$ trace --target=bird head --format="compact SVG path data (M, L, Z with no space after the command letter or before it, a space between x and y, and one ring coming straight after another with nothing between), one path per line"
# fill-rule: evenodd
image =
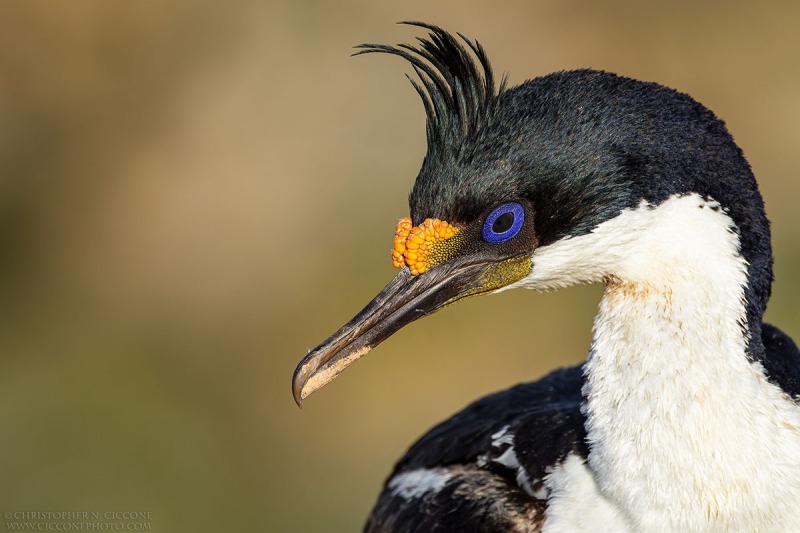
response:
M730 224L722 229L736 233L736 248L748 268L748 320L760 320L769 295L771 276L769 233L761 198L748 164L719 118L688 96L665 87L595 70L557 72L507 89L505 78L497 85L482 45L459 34L453 35L434 25L412 22L430 32L415 45L362 44L357 54L380 52L399 56L410 62L418 78L411 80L426 110L427 152L409 198L410 216L398 221L391 260L401 271L361 312L301 360L293 376L293 395L298 404L311 393L333 380L341 371L405 325L466 298L520 286L544 291L580 283L605 282L625 275L644 235L670 239L670 230L651 232L655 217L620 218L625 212L652 210L671 198L695 196L700 206L722 210ZM605 225L614 220L623 220L609 229Z

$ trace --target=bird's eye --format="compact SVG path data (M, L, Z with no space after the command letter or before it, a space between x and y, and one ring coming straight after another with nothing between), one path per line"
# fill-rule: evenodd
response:
M524 209L520 204L511 202L501 205L491 212L484 222L482 234L485 241L492 243L499 243L507 241L517 235L522 227L524 222Z

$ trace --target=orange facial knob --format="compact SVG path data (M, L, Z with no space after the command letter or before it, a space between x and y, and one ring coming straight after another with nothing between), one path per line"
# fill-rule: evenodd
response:
M406 217L399 220L396 229L394 241L394 246L392 252L392 258L393 266L397 268L402 268L405 264L404 254L406 250L406 240L412 228L412 222L410 217Z
M407 217L400 220L397 225L392 254L393 265L399 269L407 265L413 275L421 274L443 259L439 244L443 241L452 237L458 232L459 228L455 227L444 221L436 219L427 219L420 225L413 227L411 219Z

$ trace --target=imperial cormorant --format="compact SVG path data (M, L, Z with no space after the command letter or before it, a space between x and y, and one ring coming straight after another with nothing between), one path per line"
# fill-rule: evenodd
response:
M649 531L799 531L800 523L800 353L788 335L761 321L771 291L772 265L769 225L750 165L720 119L689 96L660 85L593 70L557 72L508 88L502 80L498 88L483 48L476 42L425 23L410 23L430 31L414 45L362 45L359 53L380 52L401 56L412 64L418 80L412 81L426 108L428 150L410 196L410 216L398 222L392 260L401 271L358 315L302 359L294 374L293 393L297 404L401 327L467 297L519 287L545 291L582 283L601 283L605 286L586 363L478 400L422 437L397 464L368 519L366 531Z

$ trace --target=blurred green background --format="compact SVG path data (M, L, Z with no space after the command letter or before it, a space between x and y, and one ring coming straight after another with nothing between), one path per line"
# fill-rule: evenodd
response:
M499 2L283 2L3 2L0 7L0 403L0 511L150 511L153 531L353 531L360 527L395 459L427 428L479 396L583 359L600 290L592 286L543 295L517 291L470 301L406 328L297 410L290 395L290 375L301 356L357 312L394 274L388 256L396 220L407 213L406 197L425 151L423 107L403 74L411 69L396 57L349 57L355 43L408 41L419 33L393 23L407 18L430 21L480 39L499 73L509 71L512 84L559 69L595 67L679 88L709 106L726 121L759 178L773 224L777 279L768 318L800 338L800 35L800 3L519 1Z

